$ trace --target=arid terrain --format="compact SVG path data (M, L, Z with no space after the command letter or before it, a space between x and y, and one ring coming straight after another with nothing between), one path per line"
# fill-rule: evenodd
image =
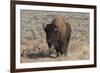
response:
M85 13L71 12L57 12L43 11L25 10L21 10L21 63L34 62L40 62L51 61L55 61L72 60L84 60L89 59L89 13ZM71 34L71 36L68 48L68 52L67 56L65 56L55 57L56 53L55 50L52 50L52 54L50 56L49 51L49 50L48 46L46 42L46 34L42 26L44 24L48 24L53 20L55 16L65 16L67 22L68 21L70 23L72 31Z

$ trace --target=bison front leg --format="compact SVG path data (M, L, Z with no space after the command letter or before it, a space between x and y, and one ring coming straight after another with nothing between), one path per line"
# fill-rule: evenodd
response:
M49 52L51 56L53 49L54 48L50 48Z
M59 57L60 56L59 53L58 49L56 49L56 53L57 53L56 57Z

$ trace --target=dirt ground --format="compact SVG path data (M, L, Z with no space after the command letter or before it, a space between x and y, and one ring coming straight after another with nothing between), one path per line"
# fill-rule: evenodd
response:
M21 63L33 62L37 62L54 61L75 60L84 60L89 59L89 13L85 13L71 12L59 12L41 11L21 10L21 11ZM55 57L56 53L55 50L53 50L51 55L49 54L49 50L48 46L46 42L46 34L44 30L43 29L42 25L45 24L45 25L50 23L54 18L56 16L61 16L59 15L64 16L65 16L67 22L68 21L70 23L72 31L71 34L70 42L69 43L67 56L65 56Z

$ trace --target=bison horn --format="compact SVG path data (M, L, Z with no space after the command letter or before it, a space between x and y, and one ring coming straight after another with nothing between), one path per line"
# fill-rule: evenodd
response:
M45 24L43 24L43 29L45 29Z

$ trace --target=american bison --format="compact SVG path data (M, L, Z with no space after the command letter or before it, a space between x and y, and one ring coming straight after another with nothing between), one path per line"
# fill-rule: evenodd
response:
M67 55L67 50L70 39L71 31L71 27L69 23L68 24L68 20L67 22L63 16L56 16L52 21L51 23L46 25L46 28L43 23L43 26L44 30L46 33L46 37L49 48L54 48L56 50L57 54L57 56L63 55Z

